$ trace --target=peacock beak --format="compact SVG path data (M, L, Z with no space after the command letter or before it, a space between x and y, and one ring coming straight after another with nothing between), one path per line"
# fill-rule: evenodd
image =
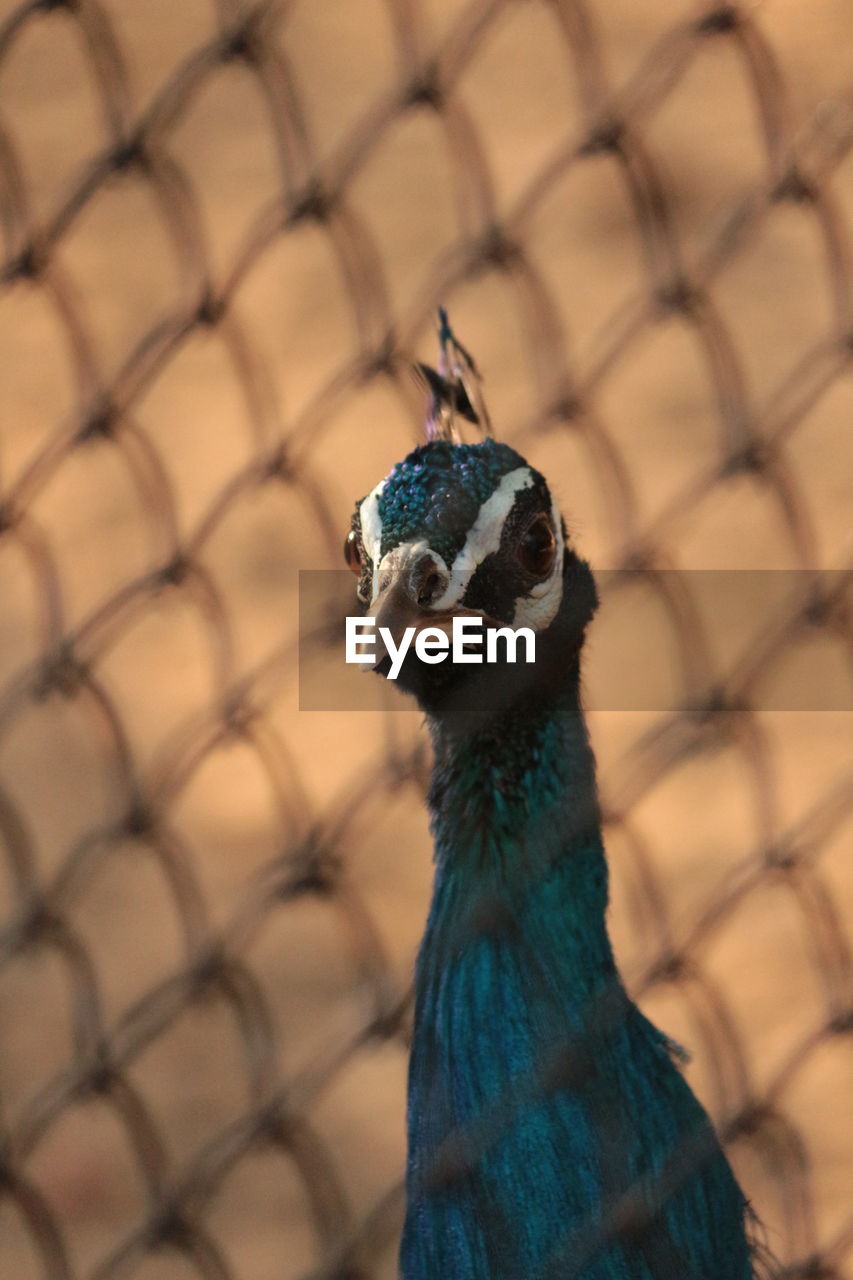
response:
M375 619L376 639L376 658L370 666L376 668L391 657L383 638L384 631L390 636L394 645L399 646L408 628L414 628L415 634L424 626L441 625L441 621L430 610L431 605L446 591L450 576L444 562L423 543L400 546L387 557L380 570L374 598L366 616Z
M411 594L404 579L396 576L380 593L365 615L374 619L376 635L374 660L366 665L373 669L381 667L383 663L392 658L384 639L384 631L389 634L395 646L399 647L408 628L418 629L427 623L428 617L423 608Z
M478 610L464 607L457 597L462 593L452 586L450 573L441 557L422 543L401 546L389 555L380 567L372 602L365 616L374 620L375 646L373 659L364 662L365 669L387 673L388 667L399 661L391 646L399 653L408 649L420 632L426 629L443 631L451 640L453 635L453 619L459 617L479 617L484 624L499 627L505 624Z

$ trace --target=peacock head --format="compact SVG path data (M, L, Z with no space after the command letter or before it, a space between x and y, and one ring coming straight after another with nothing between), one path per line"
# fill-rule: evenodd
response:
M590 567L573 552L565 525L543 476L507 445L488 438L472 445L438 438L414 449L356 507L345 547L346 561L358 578L358 593L381 638L383 627L398 651L408 629L409 640L428 628L451 636L454 619L466 618L483 627L482 656L488 631L527 628L535 635L534 661L511 660L513 646L494 644L495 661L476 661L469 652L460 661L425 661L410 642L396 680L432 717L488 720L514 704L538 697L553 697L563 684L577 682L578 658L584 631L597 603ZM374 667L380 675L388 675L393 664L387 647L377 640Z

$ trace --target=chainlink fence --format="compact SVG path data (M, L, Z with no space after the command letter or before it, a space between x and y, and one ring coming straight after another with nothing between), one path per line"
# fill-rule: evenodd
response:
M851 1081L850 833L850 479L853 64L845 3L699 6L638 0L333 0L248 4L235 0L49 0L0 6L0 207L4 237L0 321L0 1275L58 1280L394 1276L401 1215L410 970L428 899L427 746L416 714L299 710L297 570L337 568L352 506L419 437L422 408L409 361L433 358L433 312L441 301L483 370L495 430L550 478L579 545L618 596L621 570L648 587L650 642L681 656L686 692L675 711L593 711L613 887L612 929L625 978L647 1012L694 1054L687 1074L713 1114L774 1251L792 1276L853 1276ZM782 570L786 589L735 654L717 615L692 603L685 569ZM847 710L772 711L768 689L797 669L828 673ZM609 1206L607 1229L625 1227L637 1206Z

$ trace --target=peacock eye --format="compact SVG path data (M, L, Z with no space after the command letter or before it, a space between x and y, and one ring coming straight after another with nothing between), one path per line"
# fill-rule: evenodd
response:
M522 568L533 577L540 579L546 577L552 570L556 556L556 541L551 521L547 515L543 513L535 517L519 541L516 554Z
M344 545L344 557L347 565L354 574L360 575L362 570L362 556L357 533L353 528L347 536Z

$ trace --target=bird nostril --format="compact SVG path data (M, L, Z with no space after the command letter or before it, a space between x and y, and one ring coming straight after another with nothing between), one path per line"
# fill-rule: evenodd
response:
M441 567L432 556L426 555L413 566L409 579L409 589L412 596L421 608L427 607L442 594L446 585L446 576Z
M427 605L440 593L441 585L441 579L439 574L434 569L428 573L419 586L417 598L420 605Z

